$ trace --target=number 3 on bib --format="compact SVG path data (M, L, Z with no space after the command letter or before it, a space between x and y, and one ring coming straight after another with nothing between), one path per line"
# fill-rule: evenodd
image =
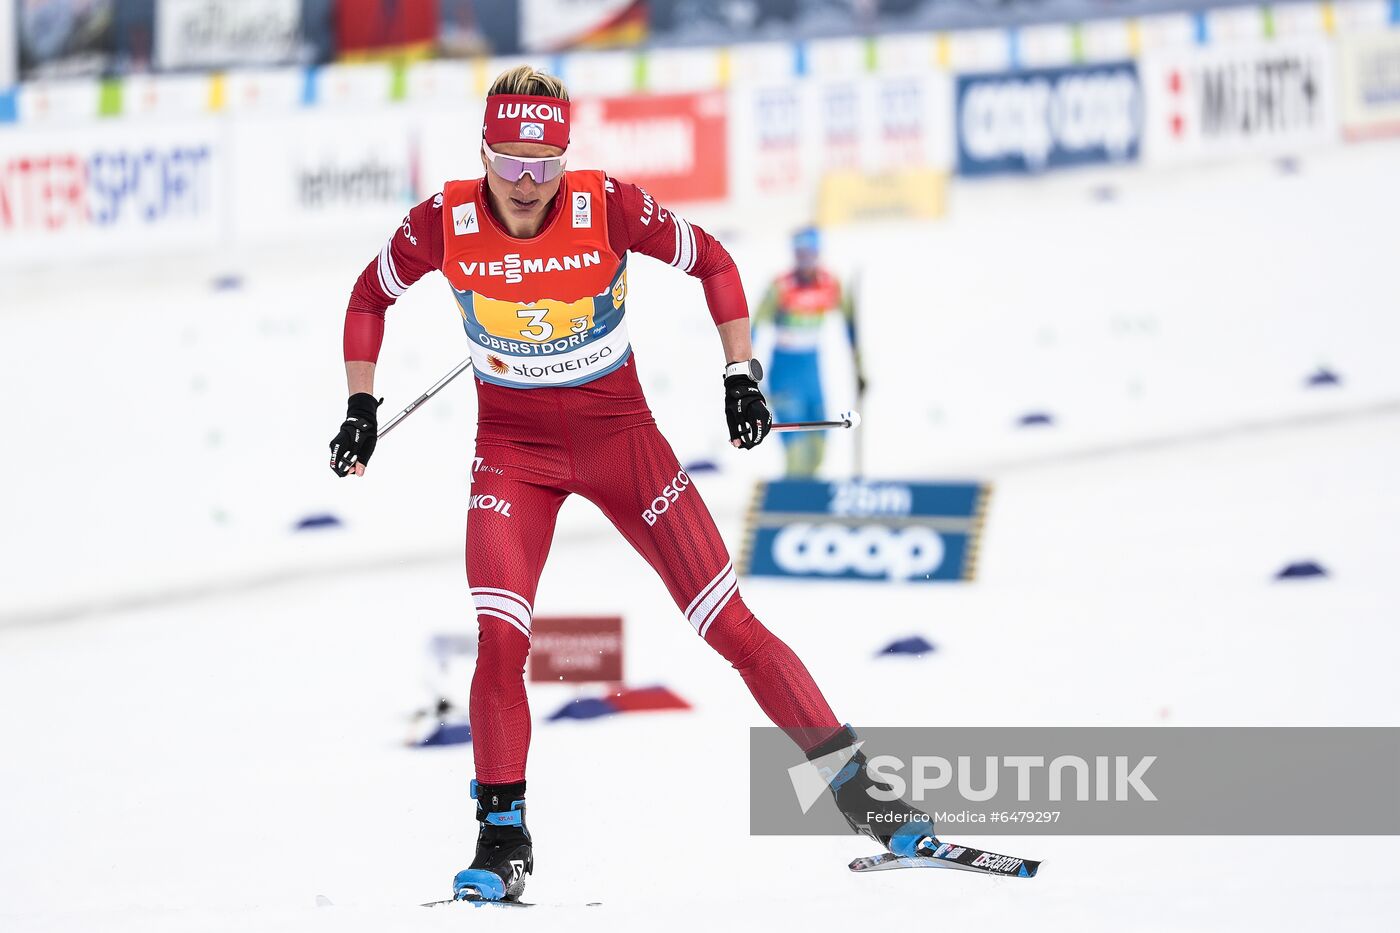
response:
M553 335L553 326L546 320L548 309L534 309L526 308L517 311L517 317L523 320L528 319L529 323L520 330L520 336L539 342L548 341Z

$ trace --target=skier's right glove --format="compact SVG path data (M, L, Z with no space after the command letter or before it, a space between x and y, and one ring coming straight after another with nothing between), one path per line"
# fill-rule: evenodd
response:
M344 477L352 472L357 464L366 465L374 451L377 440L377 409L381 401L366 393L356 393L349 398L346 419L329 445L331 451L330 468L339 476Z

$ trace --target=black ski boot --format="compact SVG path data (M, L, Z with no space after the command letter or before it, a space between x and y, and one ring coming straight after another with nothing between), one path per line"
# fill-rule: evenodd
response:
M832 791L837 807L855 833L870 837L898 856L926 855L937 847L932 817L901 799L882 800L870 795L873 789L888 795L890 785L870 773L864 753L858 750L850 754L850 748L858 741L854 732L847 724L841 731L807 753Z
M477 816L480 826L475 857L469 868L456 874L453 885L454 899L461 900L515 901L524 890L526 875L533 872L532 840L525 824L524 782L502 785L479 784L474 779L471 783L471 795L477 802Z

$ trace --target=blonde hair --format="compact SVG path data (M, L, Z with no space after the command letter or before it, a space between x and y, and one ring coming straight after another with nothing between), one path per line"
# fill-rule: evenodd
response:
M569 94L563 82L557 77L538 71L530 65L521 65L501 73L494 81L487 92L487 97L500 94L539 96L569 100Z

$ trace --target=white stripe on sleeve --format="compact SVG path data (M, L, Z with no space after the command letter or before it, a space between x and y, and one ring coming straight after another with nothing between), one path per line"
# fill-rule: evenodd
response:
M386 243L379 256L377 267L378 280L385 294L393 298L399 297L406 291L406 287L400 283L394 270L390 253L390 244Z

